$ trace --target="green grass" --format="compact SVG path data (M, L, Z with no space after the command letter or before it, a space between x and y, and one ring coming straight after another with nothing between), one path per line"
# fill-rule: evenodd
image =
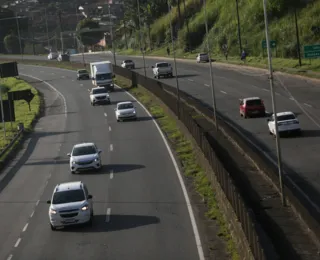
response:
M7 100L7 91L18 91L22 90L31 89L32 93L35 95L33 99L30 104L31 111L29 111L29 107L27 102L23 100L14 101L15 110L15 114L16 122L9 122L5 123L6 133L6 137L4 136L3 125L1 122L0 129L1 134L0 137L0 150L4 149L6 145L7 146L17 133L17 129L18 123L23 123L26 131L32 131L32 123L36 117L40 112L40 108L41 100L38 91L30 85L24 81L14 78L5 78L0 80L0 84L2 92L2 96L3 100Z
M118 75L115 80L117 84L137 98L149 111L157 120L160 127L166 136L180 161L183 168L183 171L186 176L193 179L195 189L207 204L208 211L206 213L207 218L216 221L220 228L218 235L226 241L228 253L230 254L232 260L240 260L235 244L228 227L228 223L224 216L219 209L218 204L216 200L214 191L205 172L198 163L194 148L192 144L183 134L176 122L176 119L169 115L154 97L144 88L140 86L139 88L130 88L130 81ZM44 62L29 61L20 62L25 64L63 68L72 70L76 70L84 66L76 63Z
M130 88L130 82L126 79L118 75L116 79L118 85L125 89L137 98L149 111L153 116L157 118L157 121L160 127L167 137L182 165L183 171L187 177L193 178L194 186L196 190L207 204L208 208L206 215L207 218L215 220L218 223L220 230L218 235L226 241L228 253L231 255L231 259L236 260L240 259L231 236L228 228L228 224L223 215L220 211L216 200L214 192L206 174L197 162L197 158L192 143L185 137L177 124L175 119L168 114L159 103L147 90L142 87L134 88Z
M207 11L209 23L209 38L212 51L212 57L218 61L236 64L243 64L240 59L239 48L237 36L236 1L214 0L207 0ZM274 64L275 69L299 74L301 72L292 70L292 69L316 71L320 74L320 59L309 60L303 59L303 65L300 69L297 59L287 58L296 56L296 38L293 12L289 10L286 6L280 6L277 12L277 6L273 6L271 10L272 15L269 15L269 29L270 39L277 41L277 49L273 50ZM265 39L262 0L251 0L249 1L239 1L239 7L242 42L249 55L246 65L263 68L266 68L267 60L265 57L267 52L262 50L261 41ZM178 34L177 49L177 56L181 58L190 58L195 59L196 53L206 51L204 19L204 10L200 5L200 0L186 0L189 33L188 35L186 23L184 23ZM301 46L320 43L320 35L315 35L311 30L311 26L319 26L320 22L320 0L318 0L298 11L298 20ZM170 16L166 14L153 22L151 26L151 39L154 47L156 46L153 51L148 50L148 55L161 56L167 56L166 49L168 45L171 50L170 23ZM227 62L220 47L227 42L229 49L229 55ZM175 7L172 12L173 24L178 20L178 13ZM121 50L120 52L128 55L137 54L141 54L132 50ZM192 53L185 52L186 44L189 41L192 45ZM182 18L185 12L181 3ZM145 30L144 37L148 40L148 35ZM303 46L300 53L303 55ZM279 4L283 1L275 1Z

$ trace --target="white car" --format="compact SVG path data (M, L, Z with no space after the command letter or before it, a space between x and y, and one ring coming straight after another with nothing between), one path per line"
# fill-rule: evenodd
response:
M97 104L110 104L110 97L106 88L102 87L98 87L96 88L92 88L90 92L90 101L92 106L94 106Z
M196 58L197 63L204 62L209 62L209 55L206 53L199 53Z
M85 170L91 170L89 169L100 170L102 167L101 157L100 155L102 151L99 149L97 147L94 143L80 143L82 144L77 144L73 146L72 152L67 154L70 158L70 170L72 174Z
M130 101L125 101L127 102L123 102L117 103L117 105L115 109L115 113L117 121L132 119L137 120L137 114L134 106L132 102Z
M302 134L301 133L301 129L299 121L293 112L279 112L281 113L277 113L278 129L279 135L287 133L294 133L298 135ZM271 119L267 119L268 124L269 132L272 135L276 135L275 126L275 120L274 113L271 117Z
M49 215L50 225L52 230L56 230L57 227L63 227L72 225L81 224L87 223L91 225L92 223L94 213L93 212L93 208L92 195L89 194L86 185L82 181L70 182L58 184L54 189L53 194L51 199L46 202L50 205L49 210Z
M57 59L58 57L58 53L54 52L50 52L48 56L49 61L50 60Z
M158 80L161 76L166 77L173 77L173 70L171 64L166 62L158 62L160 63L156 63L155 66L152 66L154 78L158 78Z
M124 68L131 69L135 69L135 63L131 60L125 60L121 63L121 67Z

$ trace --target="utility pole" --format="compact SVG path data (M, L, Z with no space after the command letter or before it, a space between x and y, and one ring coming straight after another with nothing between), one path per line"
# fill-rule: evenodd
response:
M61 54L65 53L64 52L64 48L63 37L62 22L61 15L61 11L59 8L58 12L59 26L60 30L60 34L61 48Z
M50 46L49 32L48 27L48 22L46 8L44 9L45 13L45 19L46 29L47 39L48 49L50 50L51 49Z
M18 35L19 43L20 50L22 61L23 59L23 51L21 39L20 29L18 17L16 16L17 31Z
M108 8L108 9L110 24L110 33L112 46L113 52L114 63L115 67L117 65L116 61L115 46L114 41L113 28L113 24L111 14L111 10L110 10L111 8L109 3Z
M144 73L145 77L147 77L146 70L145 55L144 51L144 47L142 45L142 37L141 24L140 9L140 5L139 0L137 0L138 17L139 21L139 31L140 45L140 49L142 53L144 65Z
M240 23L239 10L238 1L240 0L236 0L236 4L237 18L238 35L239 46L240 52L240 57L243 49L242 48L241 32Z
M269 36L268 27L267 6L267 0L263 0L264 13L265 23L265 29L267 48L268 55L269 71L270 86L271 92L272 103L274 119L275 126L276 144L278 163L278 169L280 188L281 197L282 201L282 205L285 206L285 199L283 181L283 173L282 164L281 151L279 133L278 128L278 124L277 113L275 95L273 79L272 59L271 54L271 50Z
M298 26L297 13L296 7L294 7L294 11L295 23L296 34L297 44L297 51L299 62L299 64L300 68L302 66L301 55L300 39L299 38L299 30Z

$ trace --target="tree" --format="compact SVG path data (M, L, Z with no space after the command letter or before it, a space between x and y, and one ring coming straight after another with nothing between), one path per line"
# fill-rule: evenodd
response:
M97 44L103 37L104 32L102 31L104 30L99 31L95 30L94 29L100 29L99 23L89 18L87 18L85 19L80 21L77 26L76 29L78 39L82 42L82 44L86 46L93 45ZM81 30L85 30L86 29L92 29L94 30L93 31L81 32Z
M20 49L20 45L18 37L16 36L14 32L9 33L4 39L4 44L6 49L8 53L13 54L21 54L21 52L22 51L23 54L24 46L24 42L22 41L21 43L22 47L21 45L22 50L21 50Z

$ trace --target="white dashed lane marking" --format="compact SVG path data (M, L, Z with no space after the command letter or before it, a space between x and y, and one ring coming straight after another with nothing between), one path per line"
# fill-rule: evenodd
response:
M205 85L204 86L209 87L211 86L207 84L203 84Z
M20 239L19 237L14 246L15 248L18 247L21 241L21 237Z
M106 213L106 217L105 222L110 222L111 208L108 208Z
M110 173L110 179L113 179L114 175L113 170L111 170Z
M7 260L11 260L13 256L12 254L8 256L10 257L7 258Z
M110 144L110 151L113 151L113 144Z
M193 82L195 80L189 79L188 80L188 81Z
M24 227L22 231L23 232L25 232L26 231L28 227L28 222Z
M268 92L270 90L263 88L263 90Z
M33 211L30 216L30 218L32 218L34 214L34 211Z
M109 127L109 131L111 131L112 130L110 125Z
M227 92L223 91L219 91L222 92L220 93L227 94Z
M107 117L107 113L104 113L104 116Z
M40 201L39 199L36 203L36 205L37 207Z
M312 107L310 104L304 103L305 106Z

